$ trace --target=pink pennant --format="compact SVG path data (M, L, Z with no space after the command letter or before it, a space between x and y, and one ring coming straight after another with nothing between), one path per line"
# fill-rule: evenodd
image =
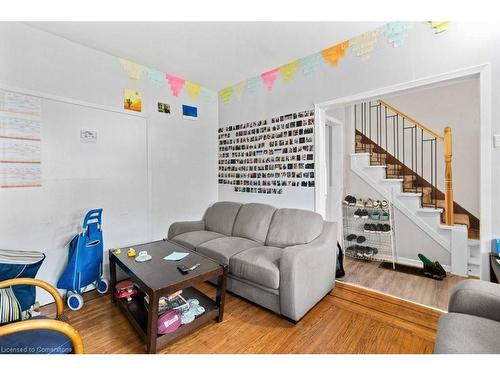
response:
M170 86L172 92L174 96L178 96L185 83L185 80L179 77L173 75L167 74L166 73L166 78Z
M266 86L269 91L272 91L274 83L275 82L279 72L279 68L278 68L265 72L261 74L261 77L265 86Z

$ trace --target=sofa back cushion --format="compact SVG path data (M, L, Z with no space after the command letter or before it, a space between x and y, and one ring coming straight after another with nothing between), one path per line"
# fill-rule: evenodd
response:
M270 223L276 208L272 206L258 203L250 203L242 206L239 211L234 224L232 235L249 239L263 243L265 242L269 228Z
M236 216L241 206L241 203L231 202L217 202L207 209L204 220L205 220L205 227L207 230L223 234L227 236L231 236L235 219Z
M311 211L298 209L278 209L275 213L271 222L265 245L271 246L284 247L298 245L308 243L315 239L321 234L323 227L323 220L320 214Z

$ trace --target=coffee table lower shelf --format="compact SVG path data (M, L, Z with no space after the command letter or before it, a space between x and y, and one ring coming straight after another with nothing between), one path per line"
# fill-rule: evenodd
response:
M190 323L181 326L174 332L162 335L157 335L156 339L157 347L160 348L184 336L211 320L217 319L219 315L219 309L215 301L193 287L190 287L183 290L182 296L187 300L193 298L198 300L201 306L205 307L205 312ZM122 311L139 334L143 340L147 339L148 310L144 304L144 292L140 292L129 302L118 298L116 302Z

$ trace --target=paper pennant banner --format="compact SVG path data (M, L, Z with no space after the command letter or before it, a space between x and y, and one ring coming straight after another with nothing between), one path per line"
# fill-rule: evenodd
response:
M172 92L174 96L178 96L183 87L185 83L185 80L179 77L173 75L167 74L166 73L166 78L170 86Z
M292 79L297 70L299 64L299 60L294 61L294 62L284 65L279 68L284 82L289 83Z
M349 41L349 45L359 58L360 56L364 60L368 59L372 51L373 51L379 35L379 30L377 29L372 31L362 34L354 38Z
M275 81L279 72L279 68L275 68L275 69L262 73L261 76L262 80L268 91L272 91Z
M189 95L192 99L197 99L200 94L202 87L201 85L189 81L185 81L185 85Z
M228 87L219 91L219 96L222 100L224 104L227 104L230 100L230 98L233 92L233 87Z
M202 87L200 94L203 98L209 102L214 102L217 97L217 93L215 91Z
M431 26L434 30L436 34L447 30L449 25L449 22L447 21L430 21Z
M246 81L242 81L237 84L233 86L234 92L238 100L240 100L244 91L246 87L247 83Z
M321 53L317 53L306 57L299 60L299 65L301 70L304 75L308 75L312 73L316 70L318 64L321 59Z
M322 55L326 62L330 63L333 68L337 66L340 59L344 56L349 45L349 41L344 41L344 42L329 48L322 51L321 50Z
M259 76L255 76L248 79L247 78L246 84L246 88L248 92L254 92L256 89L258 82L259 84L260 78Z
M164 83L165 81L165 74L155 69L150 68L146 68L146 71L147 75L151 82L157 85L160 85Z
M409 25L407 22L391 22L381 27L381 31L386 37L388 42L394 47L398 47L403 44L404 40L407 38Z
M120 58L119 60L124 69L127 73L129 78L133 80L139 80L143 72L144 68L144 66L132 62L125 59Z

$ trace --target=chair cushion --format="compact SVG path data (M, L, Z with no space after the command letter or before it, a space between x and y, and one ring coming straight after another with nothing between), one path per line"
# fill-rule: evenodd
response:
M240 252L250 248L261 245L258 242L238 237L223 237L221 238L214 239L199 245L196 249L196 251L220 263L220 264L229 265L229 261L232 256Z
M172 240L192 250L194 250L199 245L210 240L222 237L224 237L224 235L215 232L207 231L196 231L183 233L172 238Z
M323 227L323 220L320 214L311 211L298 209L278 209L273 216L265 244L269 246L284 247L298 245L308 243L315 239L321 234Z
M234 275L241 278L272 289L278 289L280 279L279 264L283 249L277 247L262 246L248 249L233 256L230 260L230 272Z
M257 203L249 203L251 204L246 204L241 207L236 217L232 234L234 236L246 238L264 243L266 239L272 217L277 208L269 205Z
M238 212L242 204L234 202L217 202L207 209L204 220L205 220L205 226L207 230L223 234L227 236L231 236L235 219Z
M4 336L0 336L0 342L1 354L68 354L72 352L73 348L70 340L65 334L50 330L32 330ZM39 316L31 319L48 319L45 317Z
M496 321L471 315L456 313L448 313L442 315L439 321L437 336L434 348L434 353L441 354L475 354L484 353L489 354L496 353L500 353L500 323Z

